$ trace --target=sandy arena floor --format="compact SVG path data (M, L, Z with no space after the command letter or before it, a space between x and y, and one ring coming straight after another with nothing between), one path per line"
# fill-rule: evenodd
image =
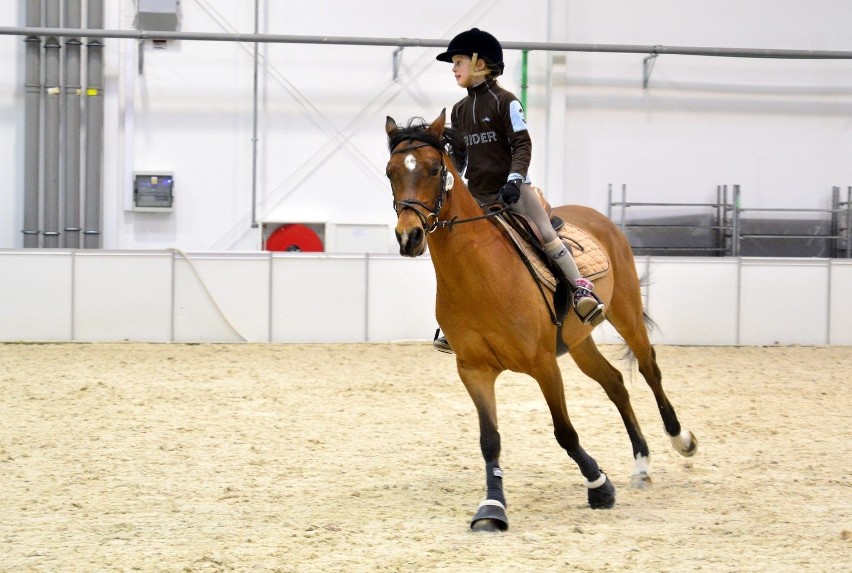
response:
M652 489L630 489L630 445L617 413L596 383L582 376L567 356L561 360L569 408L584 445L607 471L618 489L618 503L612 511L590 511L579 471L554 441L547 409L535 383L524 375L504 374L497 386L511 529L503 534L471 534L467 524L484 492L484 470L479 451L477 419L470 400L457 377L453 358L433 351L430 345L288 345L4 344L0 348L0 572L310 572L314 571L581 572L790 571L849 572L852 568L852 351L848 348L731 348L657 347L665 386L684 426L696 433L700 448L696 458L681 458L668 444L650 392L637 372L629 376L628 388L652 451ZM603 352L623 371L630 369L619 346L607 346Z

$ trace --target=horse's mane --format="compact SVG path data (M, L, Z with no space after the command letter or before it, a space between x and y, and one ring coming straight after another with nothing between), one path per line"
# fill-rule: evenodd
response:
M463 172L467 162L466 147L463 136L450 126L445 127L441 139L437 138L428 128L428 123L422 118L416 117L410 119L406 127L397 127L388 137L389 150L391 151L404 141L419 141L427 144L437 149L446 151L450 157L458 172Z

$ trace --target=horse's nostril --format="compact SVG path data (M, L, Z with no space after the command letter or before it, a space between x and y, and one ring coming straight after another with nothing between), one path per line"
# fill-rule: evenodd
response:
M416 256L419 254L425 235L422 228L418 227L414 227L406 230L395 230L395 235L400 248L400 254L404 256Z

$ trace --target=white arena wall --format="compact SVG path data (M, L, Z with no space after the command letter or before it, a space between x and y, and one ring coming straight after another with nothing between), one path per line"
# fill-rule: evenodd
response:
M386 254L224 253L185 253L178 251L1 250L0 263L0 341L66 342L77 341L344 343L429 340L434 330L434 273L428 255L414 260ZM692 345L852 345L852 260L826 259L637 257L637 270L647 280L643 290L646 309L658 326L651 336L655 344ZM596 331L596 341L615 344L621 340L607 323Z
M385 116L433 118L465 94L455 83L449 65L434 60L440 48L405 47L394 67L395 46L263 44L259 47L257 177L253 177L253 105L254 45L248 42L169 41L162 49L131 39L106 38L104 42L104 140L101 245L108 250L149 250L176 247L186 251L239 252L262 250L259 234L251 224L253 206L259 223L315 223L340 229L387 225L392 215L384 169L388 156L384 131ZM534 145L531 176L554 204L579 203L607 212L607 184L628 185L632 201L705 203L714 198L717 184L742 185L743 208L828 208L832 186L852 186L852 60L788 60L661 55L655 59L647 87L643 87L643 54L530 51L526 110ZM260 0L259 32L279 35L446 39L474 26L493 32L501 41L804 50L848 50L852 3L846 0L752 2L717 0L713 2L541 0L437 0L427 3ZM23 248L24 206L24 38L0 35L0 173L0 248ZM180 2L180 32L247 33L254 31L254 0L195 0ZM174 172L175 202L173 212L134 211L132 174L136 172ZM133 30L137 0L105 1L105 29ZM356 246L338 236L326 236L326 252L395 252L392 235ZM522 96L521 50L506 49L503 86ZM24 26L26 0L4 1L1 26Z

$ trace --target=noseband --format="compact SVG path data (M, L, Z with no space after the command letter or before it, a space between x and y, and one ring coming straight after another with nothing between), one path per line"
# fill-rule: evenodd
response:
M420 141L418 143L409 145L400 149L392 150L391 155L399 154L423 147L431 147L439 151L441 158L441 175L439 191L435 204L431 207L419 200L408 200L394 201L393 205L398 217L404 209L411 209L420 219L425 231L430 234L434 232L439 228L450 228L454 225L493 217L502 213L508 209L508 204L495 211L490 211L484 215L460 220L455 217L449 220L440 220L439 215L445 200L455 183L453 174L448 171L445 163L443 151L431 143ZM428 214L424 215L418 207L425 209Z

